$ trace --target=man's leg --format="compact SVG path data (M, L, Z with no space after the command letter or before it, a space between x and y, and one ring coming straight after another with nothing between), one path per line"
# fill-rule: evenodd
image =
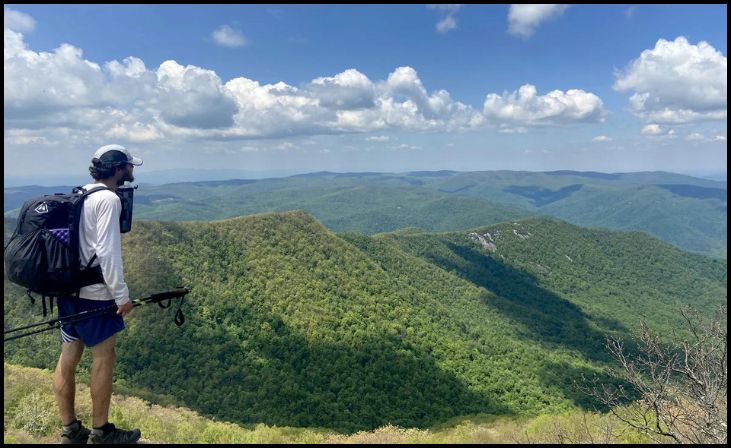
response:
M54 375L54 391L60 414L63 425L69 425L76 420L75 407L75 370L79 362L85 347L82 341L77 340L72 343L62 343L62 350Z
M116 359L116 333L105 340L92 347L91 393L93 409L93 416L92 427L99 428L108 423L108 416L112 390L112 376Z

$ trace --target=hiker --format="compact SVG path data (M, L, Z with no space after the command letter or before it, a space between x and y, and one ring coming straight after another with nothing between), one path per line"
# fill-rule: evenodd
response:
M115 192L118 186L134 181L133 168L142 164L142 160L132 156L126 148L120 145L107 145L98 149L94 154L89 171L95 182L86 185L83 189L108 188L88 196L84 202L79 225L79 248L81 265L101 266L104 282L81 287L78 297L64 296L58 298L58 312L59 318L81 312L117 304L117 314L108 313L92 317L76 323L61 325L62 350L54 375L54 390L59 409L63 427L61 443L135 443L141 436L139 428L129 431L116 428L108 420L109 409L112 391L112 376L116 359L116 333L125 328L123 319L133 308L128 288L124 280L121 248L120 217L122 210L122 203ZM75 394L75 371L85 347L90 347L92 352L91 389L93 418L91 430L85 428L76 416L74 404Z

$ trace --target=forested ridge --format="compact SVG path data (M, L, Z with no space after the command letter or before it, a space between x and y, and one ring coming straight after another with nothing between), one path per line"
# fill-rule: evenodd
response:
M126 276L134 298L182 285L193 287L184 307L187 322L180 329L171 323L174 310L162 311L152 306L135 309L119 339L117 383L148 398L179 403L203 414L236 422L305 427L321 427L344 431L372 429L389 423L406 427L424 427L460 415L484 413L503 415L537 415L593 405L572 383L583 375L597 374L609 383L619 381L605 374L604 335L628 335L640 318L662 332L674 327L679 304L690 304L710 313L711 306L726 301L726 262L686 253L644 234L589 230L551 219L529 219L459 232L436 234L415 230L376 235L334 234L305 212L290 212L250 216L210 222L135 222L134 231L123 236L123 251ZM57 334L27 338L4 346L5 361L52 369L58 353ZM21 290L5 281L5 328L34 319Z
M224 181L182 182L163 185L141 185L135 193L135 218L155 220L213 220L257 213L303 209L333 231L371 234L415 227L431 232L456 231L537 215L553 216L577 225L620 230L643 231L685 250L725 259L727 242L727 183L664 172L608 173L565 171L543 172L506 171L470 172L437 171L404 173L316 173L280 178L254 180L234 179ZM70 191L71 187L49 187L28 186L4 188L4 210L7 216L16 216L20 206L29 198L60 191ZM140 181L156 180L140 172Z

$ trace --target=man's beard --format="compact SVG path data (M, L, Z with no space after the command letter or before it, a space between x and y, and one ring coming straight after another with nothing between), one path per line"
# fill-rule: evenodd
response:
M122 186L126 181L133 182L135 178L133 174L132 174L127 170L122 177L117 182L117 186Z

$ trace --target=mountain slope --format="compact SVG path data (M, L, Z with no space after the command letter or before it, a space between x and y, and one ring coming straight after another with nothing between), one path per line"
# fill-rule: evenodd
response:
M125 271L134 297L186 284L194 288L186 302L186 324L178 329L170 322L175 309L162 313L155 307L136 308L120 338L118 379L145 397L166 396L203 414L242 423L329 428L346 431L375 428L387 424L424 427L455 416L478 413L520 415L562 411L591 404L572 385L582 375L599 374L606 381L616 381L602 373L604 334L608 331L627 336L635 321L627 313L642 314L648 305L657 311L647 316L652 326L661 325L679 302L716 305L725 297L725 263L683 253L641 234L605 234L554 221L532 220L481 229L481 234L500 231L495 254L490 254L467 233L425 234L412 231L370 238L362 235L337 236L304 212L289 212L209 222L138 222L133 232L124 235ZM5 361L52 368L57 352L56 334L4 345ZM27 306L20 290L5 282L5 326L28 321ZM635 297L632 290L661 272L686 275L653 294L650 286ZM623 307L600 306L605 288L607 300L625 300ZM639 271L612 280L623 265ZM566 255L582 264L561 264ZM648 260L644 251L652 248L659 253ZM602 282L602 289L591 288L592 282ZM548 270L547 279L538 278L541 271Z
M640 232L623 232L589 229L547 218L533 218L514 222L503 223L467 232L453 232L438 234L411 232L379 235L375 238L394 242L402 249L504 297L515 297L516 301L534 308L545 307L545 293L565 299L581 308L582 313L596 319L598 324L620 321L626 328L637 328L641 318L668 335L672 328L682 326L682 318L676 313L681 304L690 304L698 309L709 310L724 301L726 262L681 251L670 245ZM566 316L559 310L552 310L552 316ZM617 324L609 324L604 330L610 330Z

